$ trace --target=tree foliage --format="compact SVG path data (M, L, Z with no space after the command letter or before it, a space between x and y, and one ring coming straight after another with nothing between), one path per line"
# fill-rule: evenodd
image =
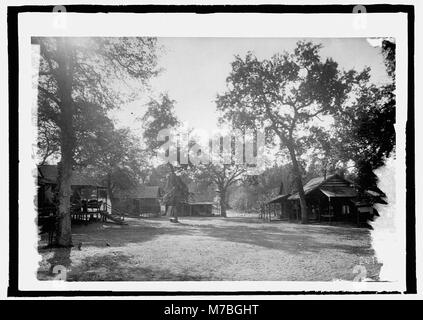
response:
M344 107L335 117L335 135L339 142L333 145L333 149L338 149L343 161L352 160L355 164L357 175L357 182L363 188L371 188L376 186L377 178L373 171L384 164L385 159L390 156L395 148L395 108L396 104L395 91L395 43L385 39L382 44L382 52L385 59L386 68L391 81L383 85L379 86L369 83L362 83L357 89L356 94L358 98L351 104Z
M296 188L293 184L292 167L288 165L274 165L267 168L261 174L253 176L249 176L231 193L231 197L229 201L230 204L235 210L244 212L253 211L257 212L264 203L279 194L285 194L290 193Z
M106 111L119 106L134 99L141 88L145 87L149 79L157 74L157 51L156 38L112 38L104 37L100 38L90 37L84 38L62 37L33 37L32 43L40 46L40 63L38 89L38 118L40 130L47 125L55 129L50 131L52 135L39 134L40 147L55 146L57 150L46 152L43 157L51 152L59 153L60 160L59 167L59 200L57 240L58 245L68 246L72 245L70 218L70 179L77 156L86 157L91 152L84 152L85 147L90 147L87 137L98 134L97 129L101 130L97 123L107 122L105 115Z
M40 46L40 58L38 108L39 150L41 158L47 158L54 154L59 155L60 149L59 136L61 121L65 121L60 108L63 104L60 100L58 79L72 76L71 87L72 105L65 107L72 110L73 130L73 147L78 149L74 160L79 163L78 154L83 153L83 147L90 147L90 138L95 136L104 125L110 126L107 111L120 106L135 99L137 95L141 93L140 88L147 86L149 79L157 74L157 47L155 38L76 38L70 37L65 39L72 67L67 74L62 74L58 68L61 57L59 46L64 38L46 37L33 37L32 43ZM91 152L85 152L86 156Z
M151 155L157 155L159 150L164 142L158 140L159 132L165 129L175 130L179 125L180 123L175 114L174 107L175 101L170 98L167 94L162 94L158 100L152 99L148 104L147 110L141 120L144 131L143 133L144 141ZM176 205L189 201L189 191L187 186L177 173L173 163L168 162L167 165L168 169L165 187L165 194L163 197L163 201L168 207L170 205L171 215L177 216ZM169 137L166 137L167 141L169 141Z
M161 94L158 100L152 99L150 101L147 105L147 110L140 120L142 122L143 136L148 149L153 153L156 153L159 148L163 143L163 142L158 141L158 136L160 131L166 129L172 129L178 127L180 123L175 114L174 106L176 101L171 99L167 94Z
M245 165L232 163L226 164L216 161L205 164L200 164L191 169L193 170L195 179L201 181L205 182L216 187L216 191L219 197L220 207L221 216L226 217L226 212L228 200L227 198L229 189L231 186L236 184L244 179L247 171Z
M322 47L311 42L300 41L292 53L276 54L269 59L258 60L251 52L244 58L237 56L232 64L232 69L227 79L227 92L217 97L217 107L222 114L222 118L228 121L236 128L250 128L265 127L269 129L268 133L277 136L290 155L297 187L300 197L301 209L303 222L307 222L308 212L303 189L300 164L298 162L298 155L302 152L301 148L304 136L313 125L313 121L320 116L334 114L345 101L354 84L366 78L367 72L359 73L352 70L347 72L340 71L336 62L329 58L323 60L318 53Z
M95 145L95 156L92 160L92 164L93 170L97 171L97 175L105 182L108 188L108 192L112 200L116 190L127 190L136 187L141 181L145 180L145 177L150 168L147 157L147 153L142 148L140 142L127 128L114 129L106 131L97 137Z

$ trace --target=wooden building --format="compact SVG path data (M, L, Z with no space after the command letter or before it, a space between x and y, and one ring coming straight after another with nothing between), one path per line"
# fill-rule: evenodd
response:
M188 185L189 191L189 199L188 203L189 207L189 216L213 216L216 211L216 202L215 204L216 193L215 189L212 185L207 188L198 188L197 184L193 183Z
M214 203L212 202L191 202L190 204L189 202L190 210L190 216L213 216L213 209Z
M373 208L373 204L377 202L382 203L386 203L383 199L384 195L382 191L365 190L359 193L359 188L351 182L337 174L333 174L326 177L320 177L312 179L304 185L304 189L305 197L309 211L308 216L310 221L339 221L356 223L358 226L372 219L377 213ZM290 219L301 220L301 214L299 196L298 192L291 194L280 195L266 203L267 210L280 211L280 217Z
M74 170L71 177L71 216L73 220L87 220L100 219L103 212L106 214L111 211L106 187L100 184L95 179ZM46 217L56 214L57 206L57 189L58 169L56 165L41 165L37 167L38 181L38 189L37 196L39 223L42 224L42 220Z
M175 207L176 213L178 217L189 216L213 216L217 210L214 199L216 194L215 189L210 187L206 188L199 188L196 182L192 182L186 185L188 196L187 200L177 204Z
M269 200L263 208L262 217L271 220L272 216L281 219L287 219L289 220L293 218L294 212L292 206L292 202L287 200L291 194L281 194Z
M141 185L137 187L129 190L125 190L117 192L113 196L113 207L121 211L131 215L138 216L142 216L159 215L161 211L161 207L160 202L162 195L161 187L154 186Z
M215 202L206 195L202 194L194 193L190 193L189 201L177 205L177 213L179 217L186 216L213 216L216 210L215 206Z

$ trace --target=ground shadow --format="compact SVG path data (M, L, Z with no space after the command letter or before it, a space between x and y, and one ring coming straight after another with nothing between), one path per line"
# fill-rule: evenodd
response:
M138 256L130 256L123 247L131 243L138 244L155 239L163 235L170 236L188 236L194 239L198 237L211 238L227 242L246 244L265 249L270 249L296 256L301 255L307 259L307 255L312 254L317 257L331 256L331 251L365 257L373 256L375 251L371 248L369 231L365 229L339 227L319 225L303 225L280 221L270 222L264 222L254 218L193 218L187 218L181 217L179 223L171 223L164 217L153 219L131 219L127 225L116 225L104 223L94 223L87 226L78 226L73 229L73 236L75 247L71 250L78 250L78 241L82 241L82 251L87 246L102 247L111 246L110 251L99 250L91 256L85 256L74 265L68 274L67 281L179 281L221 280L218 274L200 274L189 266L179 265L177 269L167 269L165 264L150 268L146 264L141 265ZM71 263L70 259L71 249L54 249L54 256L44 261L49 264L40 273L44 279L52 278L51 270L54 265L62 265L68 268ZM377 275L379 266L374 264L370 273ZM178 237L173 237L172 241L178 242Z
M68 281L193 281L210 280L212 279L194 274L195 270L189 270L189 268L185 268L178 273L170 270L164 267L156 268L152 268L140 267L137 263L136 259L132 256L121 253L115 253L106 255L97 255L84 258L80 265L72 270L68 276Z
M360 255L373 255L375 251L371 248L370 241L364 246L344 243L357 240L369 239L369 234L367 230L332 227L315 227L308 225L298 225L293 228L291 224L287 225L280 224L272 227L271 223L257 225L255 227L247 226L226 226L210 224L206 224L196 225L204 235L226 241L248 244L266 248L285 251L293 254L304 253L318 253L323 250L338 250L345 253ZM325 234L336 239L338 241L321 241L317 235Z
M185 234L186 230L179 228L162 226L164 225L155 225L140 219L134 219L127 225L120 225L111 223L97 222L86 225L82 224L72 226L72 232L73 242L76 248L80 247L91 246L97 247L114 246L112 247L124 246L131 243L140 243L152 240L162 235L170 235ZM39 247L39 252L43 252L46 248L41 245ZM58 249L52 249L56 252Z

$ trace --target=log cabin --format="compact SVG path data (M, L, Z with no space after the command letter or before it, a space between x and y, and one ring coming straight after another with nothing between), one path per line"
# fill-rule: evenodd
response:
M352 182L344 178L338 174L334 174L324 177L318 177L310 180L304 186L304 191L309 213L308 217L310 221L326 221L330 222L335 221L353 223L361 226L378 215L377 211L373 208L373 203L382 203L386 204L384 193L379 189L371 190L362 190ZM294 220L301 220L301 214L299 196L298 192L293 192L295 193L279 195L266 203L266 211L274 213L279 212L279 217L283 219Z
M128 190L123 190L115 192L112 199L113 207L117 209L130 215L137 216L144 216L159 215L161 211L161 206L160 202L162 195L162 189L158 186L154 186L140 185L136 187Z

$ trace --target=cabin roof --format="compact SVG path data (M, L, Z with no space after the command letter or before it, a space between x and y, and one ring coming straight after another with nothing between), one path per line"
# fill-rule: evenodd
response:
M57 184L58 170L57 165L38 165L38 181L42 183L51 184ZM77 171L72 171L71 184L73 186L83 186L100 187L104 187L95 180L95 179L88 176Z
M322 193L331 198L337 197L341 197L350 198L355 197L358 195L355 189L354 189L350 187L337 187L333 188L319 188Z
M311 179L304 187L304 192L306 195L315 190L318 189L324 194L329 197L346 197L350 198L357 197L357 191L352 187L352 183L344 178L337 174L332 174L325 177L319 177ZM299 199L299 195L297 191L287 199L290 200L294 200Z
M161 190L159 186L153 186L141 185L134 188L127 190L116 191L114 194L115 199L116 198L127 199L156 199L161 197Z
M283 200L289 197L292 194L285 194L283 195L279 195L273 198L266 202L267 203L275 203L281 200Z

